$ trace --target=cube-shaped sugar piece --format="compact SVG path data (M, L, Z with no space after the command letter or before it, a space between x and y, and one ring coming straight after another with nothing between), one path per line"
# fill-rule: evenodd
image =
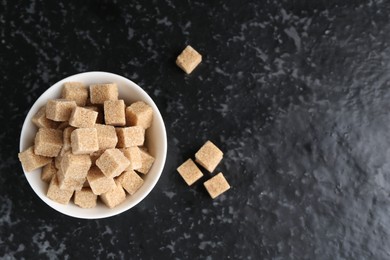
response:
M100 195L101 200L110 208L113 208L121 203L126 199L126 195L124 190L119 182L115 181L116 186L115 187L115 188L107 192Z
M44 106L40 108L37 113L33 116L32 121L38 128L52 128L54 129L58 127L58 122L53 121L47 118L46 115L46 106Z
M45 165L42 169L41 176L41 180L45 182L50 183L50 182L52 178L57 172L57 170L55 166L54 160L52 160L49 164Z
M189 186L196 182L198 180L203 176L203 174L193 161L192 159L188 159L188 160L178 167L177 170L187 184Z
M105 123L108 125L119 126L123 126L126 124L125 109L125 105L124 100L109 100L104 102L104 115Z
M74 130L71 134L71 141L72 153L75 154L89 154L98 150L99 150L99 146L98 141L97 132L96 128L79 128Z
M132 170L128 171L126 171L121 174L117 179L117 180L127 192L131 195L132 195L143 185L144 181L137 173Z
M61 169L64 176L68 178L79 179L85 178L87 175L92 163L89 155L84 154L82 155L77 155L70 153L66 153L62 158L61 162L61 166L60 169Z
M229 189L230 189L230 185L229 184L221 172L219 173L210 179L205 182L204 181L204 185L210 195L213 199L220 195Z
M71 100L75 101L78 106L85 106L88 98L88 88L84 83L78 82L65 82L63 85L62 94L62 98L64 99Z
M48 164L52 161L52 158L38 155L37 156L34 152L34 146L31 146L22 152L18 153L18 157L22 165L22 166L26 172L29 172L42 167Z
M85 106L84 108L97 112L98 114L97 118L95 123L98 124L104 124L104 114L103 107L97 105L95 106Z
M137 169L137 171L143 174L147 174L152 166L155 160L155 158L146 151L140 149L141 159L142 160L142 164L141 168Z
M68 121L73 110L76 106L76 102L74 101L67 100L63 99L56 99L54 100L50 100L47 102L46 109L46 117L54 121L60 121L58 122Z
M98 113L90 109L88 109L81 107L77 107L73 109L73 110L69 120L69 124L74 127L83 128L89 128L94 127L95 123L97 119Z
M49 157L53 157L57 156L60 152L63 144L63 134L61 130L52 129L46 128L39 128L39 129L35 137L35 143L34 152L35 154Z
M76 128L68 126L63 131L63 145L59 155L62 156L63 156L66 152L71 151L71 134Z
M130 164L130 162L119 149L108 149L96 160L96 164L99 168L107 177L111 177L112 178L117 176L121 174Z
M153 117L153 110L151 106L142 101L137 101L126 108L126 119L127 125L132 126L140 126L146 129L150 127L152 123Z
M87 179L88 183L94 194L99 195L107 192L115 188L116 186L114 179L105 176L98 167L94 166L92 166L89 171L87 177Z
M142 167L142 160L140 150L139 148L135 146L136 147L131 147L120 149L121 151L130 162L130 164L126 170L127 171L138 169Z
M95 124L95 128L97 129L98 142L99 146L99 150L103 150L116 147L118 140L117 133L116 135L115 127L113 126L99 124Z
M61 169L60 168L57 172L56 176L57 176L59 187L62 190L73 190L71 191L77 190L81 190L86 179L86 177L82 178L75 178L69 177L64 175Z
M90 154L90 158L92 163L92 165L96 165L96 160L102 155L105 150L100 150L96 151Z
M94 194L91 189L86 187L87 188L83 188L79 191L76 191L74 197L74 203L80 207L83 208L93 208L96 206L97 200L97 195Z
M90 85L90 100L92 104L104 104L105 101L110 100L118 100L118 88L116 84L117 83L110 83L106 84L98 84Z
M198 163L211 173L211 171L212 173L218 164L219 164L223 157L223 152L216 146L210 141L207 141L198 151L195 155L196 161Z
M68 204L72 196L74 191L70 190L61 190L59 186L58 180L56 175L54 175L50 183L47 193L47 197L52 200L62 204Z
M189 45L188 45L177 58L176 61L177 66L178 66L184 71L188 74L189 74L200 64L202 60L202 56L194 49Z
M130 127L125 127L121 128L121 127L116 128L116 132L118 139L117 147L124 148L124 147L141 146L144 144L145 136L145 130L143 127L139 126L134 126Z

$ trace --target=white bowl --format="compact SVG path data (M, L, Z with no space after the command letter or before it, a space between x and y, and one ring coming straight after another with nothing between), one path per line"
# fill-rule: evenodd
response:
M27 179L30 185L37 195L48 205L54 209L66 215L79 218L88 219L95 219L113 216L121 213L133 207L143 200L153 189L161 175L165 164L167 148L167 143L165 126L161 115L157 107L149 95L135 83L121 76L115 74L104 72L87 72L74 75L66 78L58 82L45 91L34 104L27 115L22 128L20 140L20 151L23 151L32 145L38 128L33 124L31 120L41 106L45 105L49 99L60 98L63 82L74 81L82 82L86 84L115 82L118 86L119 92L119 98L124 100L127 105L135 101L141 100L147 103L153 108L154 116L152 125L146 132L147 146L151 154L155 157L155 161L149 173L144 178L144 184L136 193L131 196L127 194L126 200L115 208L111 209L100 203L94 208L90 209L84 209L77 206L71 201L68 205L63 205L49 199L46 195L48 184L44 182L40 179L41 169L38 169L31 172L24 172Z

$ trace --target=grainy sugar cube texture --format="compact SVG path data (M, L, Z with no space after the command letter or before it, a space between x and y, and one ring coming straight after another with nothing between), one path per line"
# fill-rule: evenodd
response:
M203 176L203 174L193 161L192 159L188 159L188 160L178 167L177 170L187 184L189 186L196 182L198 180Z
M50 183L51 180L54 175L56 174L57 170L55 166L54 160L53 159L50 163L43 166L41 174L41 180L45 182Z
M142 167L142 160L140 150L139 148L135 146L136 147L131 147L120 149L125 156L130 162L130 164L126 170L131 170L138 169Z
M216 146L210 141L207 141L199 150L195 155L196 161L198 163L211 173L212 172L213 172L216 167L222 159L223 157L223 152Z
M142 149L140 149L141 158L142 162L142 164L141 168L137 169L137 171L143 174L147 174L152 166L155 160L155 158L150 154Z
M94 194L99 195L107 192L116 187L116 186L115 182L113 178L110 178L104 175L98 167L94 166L92 166L89 171L87 177L87 179L88 183Z
M96 164L103 173L108 177L115 177L121 174L130 164L130 162L119 149L108 149L96 160Z
M57 172L56 176L57 176L59 187L62 190L73 190L71 191L77 190L81 190L86 179L85 177L83 178L74 178L67 176L66 177L60 168Z
M109 100L104 102L104 115L105 123L108 125L119 126L123 126L126 124L125 109L125 104L123 100Z
M116 147L118 140L117 134L114 126L104 125L100 124L96 124L95 127L97 131L99 150L103 150Z
M63 155L61 162L61 167L60 167L64 175L65 176L71 178L78 179L85 178L87 175L92 163L89 155L83 154L85 155L76 155L69 152Z
M62 156L67 152L71 150L71 133L77 128L71 127L66 127L63 131L63 144L62 148L60 152L61 157Z
M217 197L229 189L230 189L230 185L229 184L221 172L219 173L210 179L205 182L204 183L205 188L213 199Z
M37 156L34 152L34 146L32 146L21 152L17 155L25 171L29 172L42 167L48 164L52 161L52 158L38 155Z
M88 87L84 84L80 82L65 82L63 85L62 94L62 98L64 99L71 100L75 101L78 106L85 106L88 98Z
M98 114L97 118L95 123L98 124L104 124L104 114L103 107L97 105L95 106L85 106L84 108L97 112Z
M143 185L144 181L137 173L132 170L128 171L126 171L120 175L117 179L117 180L127 192L131 195L132 195Z
M118 100L118 88L116 84L114 83L110 83L106 84L98 84L90 85L90 100L92 104L104 104L105 101L110 100Z
M74 197L74 203L80 207L83 208L93 208L96 206L97 200L97 195L94 194L90 188L84 187L86 188L82 188L80 191L76 191Z
M124 147L141 146L144 144L145 136L145 129L139 126L133 126L131 127L125 127L121 128L121 127L116 128L116 132L118 139L117 147L124 148Z
M150 127L152 123L153 117L153 110L151 106L142 101L137 101L126 108L126 119L127 125L132 126L140 126L146 129Z
M76 106L77 106L75 101L73 101L62 99L53 99L55 100L50 100L47 102L46 109L46 117L51 120L56 121L62 122L64 121L68 121L73 110Z
M126 197L125 191L124 190L121 185L118 181L114 181L116 185L114 189L112 189L109 191L100 195L101 200L110 208L112 208L118 205L124 201Z
M75 154L89 154L98 150L99 150L99 146L98 141L97 132L96 128L79 128L74 130L71 134L71 141L72 153Z
M96 151L90 154L90 158L91 158L92 165L96 165L96 160L103 154L105 150L100 150Z
M44 106L40 108L37 113L33 116L32 121L38 128L57 128L59 123L51 120L46 117L46 106Z
M83 128L89 128L94 127L95 123L97 119L98 113L90 109L88 109L81 107L77 107L73 109L73 110L69 120L69 124L74 127Z
M70 190L61 190L59 186L58 180L56 174L52 179L49 186L47 193L47 197L52 200L62 204L68 204L72 196L74 191Z
M61 130L52 129L46 128L39 128L39 129L35 137L35 143L34 152L35 154L49 157L53 157L57 156L60 152L63 144L63 134Z
M202 56L194 49L189 45L188 45L177 58L176 60L176 64L184 71L188 74L189 74L200 64L202 60Z

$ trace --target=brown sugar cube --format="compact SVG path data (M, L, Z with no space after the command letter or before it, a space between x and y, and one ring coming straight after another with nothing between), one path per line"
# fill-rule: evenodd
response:
M223 157L223 152L216 146L210 141L207 141L198 151L195 155L196 162L198 163L211 173L212 172L213 172L216 167L222 159Z
M113 208L121 203L125 200L126 196L125 192L122 187L120 183L117 181L115 181L116 187L107 192L100 195L101 200L110 208Z
M130 162L130 164L126 170L127 171L128 171L141 168L142 166L142 162L140 150L139 148L135 146L136 147L127 147L129 148L120 149L121 151Z
M63 131L63 145L61 151L60 150L60 155L62 156L67 152L71 150L71 133L77 128L71 127L66 127Z
M57 172L56 176L57 176L59 187L62 190L73 190L71 191L77 190L81 190L86 179L86 177L82 178L74 178L66 176L64 174L60 168Z
M116 187L114 179L105 176L98 167L94 166L92 166L89 171L87 177L87 179L88 183L94 194L99 195L107 192L115 188Z
M97 112L98 114L97 118L95 123L98 124L104 124L104 117L103 108L100 106L85 106L84 108Z
M152 123L153 117L153 110L151 106L142 101L139 101L132 104L128 107L127 107L125 112L126 114L126 119L127 125L132 126L140 126L146 129L150 127Z
M188 74L189 74L200 64L202 60L202 56L194 49L189 45L188 45L177 58L176 61L177 66L178 66L184 71Z
M50 163L52 159L48 157L37 155L34 152L34 146L28 147L25 151L18 153L18 157L25 171L29 172L42 167Z
M88 98L88 87L84 84L80 82L65 82L63 85L62 94L62 98L67 100L71 100L75 101L78 106L85 106Z
M145 129L139 126L134 126L130 127L116 128L116 132L118 139L117 147L124 148L124 147L141 146L144 144L145 134Z
M38 128L52 128L54 129L58 127L58 122L53 121L49 119L47 119L46 114L46 106L44 106L40 108L37 113L33 116L32 121Z
M71 190L61 190L59 187L59 185L58 180L56 175L54 175L50 183L47 193L47 197L52 200L62 204L68 204L73 194L73 191Z
M132 170L128 171L126 171L120 175L117 179L117 180L127 192L131 195L132 195L143 185L144 181L137 173Z
M141 157L142 163L142 167L136 170L139 172L143 174L147 174L152 166L155 160L155 158L148 153L148 152L141 149L140 150Z
M92 104L104 104L105 101L110 100L118 100L118 88L116 84L117 83L110 83L106 84L98 84L90 85L90 100Z
M96 160L102 155L105 150L100 150L96 151L90 154L90 158L92 163L92 165L96 165Z
M60 170L61 169L64 176L68 178L79 179L85 178L87 175L92 163L89 155L76 155L69 152L62 157Z
M99 168L107 177L111 177L112 178L117 176L121 174L130 164L130 162L119 149L108 149L96 160L96 164Z
M39 128L39 129L35 137L35 141L34 152L35 154L50 157L54 157L58 155L61 150L63 143L63 135L61 130L52 129L46 128Z
M42 169L41 176L41 180L45 182L50 183L51 180L54 175L56 174L57 170L55 166L54 160L52 160L49 164L45 165Z
M126 124L125 109L125 105L124 100L109 100L104 102L104 115L105 123L108 125L119 126L123 126Z
M118 138L114 126L104 125L100 124L96 124L95 127L97 130L98 141L99 149L102 150L116 147L118 140Z
M47 103L46 108L46 117L54 121L60 121L58 122L68 121L72 112L72 110L76 107L76 103L77 102L68 100L62 99L57 99L53 100L49 100Z
M230 185L229 184L223 175L222 172L221 172L216 175L205 182L204 181L204 185L211 197L213 199L220 195L229 189L230 189Z
M192 159L188 159L188 160L178 167L177 170L187 184L189 186L196 182L198 180L203 176L203 174L193 161Z
M89 154L98 150L99 150L99 146L98 141L97 132L96 128L79 128L74 130L71 134L71 141L72 153L75 154Z
M83 128L95 127L94 126L97 119L98 114L99 113L92 110L80 107L77 107L73 109L73 110L69 120L69 124L74 127Z
M93 208L96 206L97 202L97 195L94 194L90 188L83 188L79 191L76 191L74 197L74 203L80 207L83 208Z

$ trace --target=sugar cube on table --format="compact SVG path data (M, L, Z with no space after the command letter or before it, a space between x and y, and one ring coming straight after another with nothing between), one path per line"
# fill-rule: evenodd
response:
M107 192L116 187L116 185L114 179L103 174L99 168L95 166L92 166L89 171L87 177L87 179L88 183L94 194L99 195Z
M101 200L110 208L113 208L121 203L126 199L126 195L124 190L120 183L117 181L115 181L116 186L114 187L116 188L112 189L109 191L100 195Z
M189 186L196 182L198 180L203 176L203 174L193 161L192 159L188 159L181 165L176 169L187 184Z
M219 173L210 179L205 182L204 181L204 185L209 194L213 199L217 197L229 189L230 189L230 185L229 184L221 172Z
M34 116L33 115L32 122L39 128L52 128L54 129L58 127L59 123L49 119L46 116L46 106L42 106Z
M116 128L116 132L118 139L117 147L121 148L128 147L137 146L141 146L144 144L145 136L145 129L139 126L134 126L130 127L118 127Z
M35 137L35 141L34 152L35 154L49 157L53 157L57 156L60 152L63 144L63 134L61 130L52 129L46 128L39 128L39 129Z
M184 71L188 74L189 74L200 64L202 60L202 56L194 49L189 45L181 52L181 54L177 57L176 61L176 64Z
M60 121L58 122L68 121L73 110L76 106L77 106L75 101L73 101L62 99L56 99L52 100L49 100L46 105L46 117L54 121Z
M142 101L138 101L134 103L127 107L125 112L126 114L126 122L128 126L140 126L146 129L150 127L152 123L153 119L153 110L151 106Z
M118 100L118 88L116 84L114 83L110 83L106 84L96 84L90 85L90 100L92 104L104 104L105 101L110 100Z
M88 109L81 107L75 107L73 110L69 120L69 125L80 128L87 128L94 127L95 124L97 119L98 113L98 112Z
M47 197L52 200L62 204L68 204L74 192L75 191L69 190L62 190L60 189L58 180L56 175L54 175L49 185L49 187L47 193Z
M71 141L72 153L75 154L89 154L98 150L99 150L99 148L97 132L96 128L79 128L74 130L71 134Z
M198 151L195 155L196 162L198 163L207 170L211 173L211 171L212 173L218 164L219 164L223 157L223 152L216 146L210 141L207 141Z
M93 208L96 206L97 202L97 195L96 195L92 192L91 188L85 187L80 190L81 191L76 191L74 197L74 203L80 207L83 208Z
M115 177L121 174L130 164L130 162L119 149L108 149L96 160L96 164L103 173L108 177Z
M62 98L67 100L71 100L75 101L78 106L85 106L89 95L88 92L88 88L84 83L80 82L65 82L63 85L62 94Z
M125 105L124 100L108 100L104 102L104 115L105 123L108 125L119 126L123 126L126 124L125 109Z
M127 192L131 195L132 195L143 185L144 181L135 171L131 170L130 170L122 173L117 179L117 180Z
M18 157L25 171L29 172L42 167L48 164L52 161L52 158L38 155L37 156L34 152L34 146L31 146L22 152L18 153Z

